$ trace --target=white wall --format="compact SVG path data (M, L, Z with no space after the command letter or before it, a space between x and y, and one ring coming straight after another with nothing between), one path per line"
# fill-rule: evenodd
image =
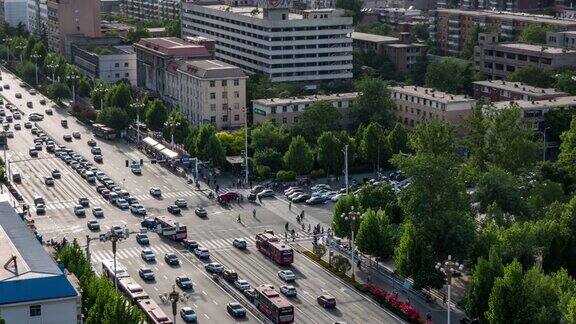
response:
M80 300L75 298L69 298L67 299L62 299L30 303L22 303L15 305L4 305L0 306L0 314L7 324L73 324L78 322L77 316L80 312ZM29 305L36 305L41 304L41 316L34 317L30 317Z
M137 80L136 69L136 54L127 54L125 55L104 55L99 57L99 75L102 80L108 83L113 83L122 79L128 79L132 85L136 85ZM128 66L124 66L127 62ZM115 67L117 63L119 67Z
M15 27L21 22L26 26L28 25L28 0L4 0L4 9L5 15L4 19L10 26Z

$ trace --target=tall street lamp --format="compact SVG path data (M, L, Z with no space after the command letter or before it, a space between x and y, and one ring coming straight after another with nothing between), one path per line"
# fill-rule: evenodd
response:
M346 194L350 193L349 192L349 185L348 166L348 154L349 146L350 145L346 144L343 151L345 160L345 182Z
M58 66L58 64L52 63L47 65L47 68L49 68L52 74L52 81L54 84L55 80L55 75L56 69Z
M355 210L354 206L351 206L351 210L347 213L344 213L341 215L342 219L347 220L345 221L350 221L351 237L351 253L352 277L353 281L355 277L355 263L356 265L354 253L355 255L355 248L354 235L356 222L360 220L362 216L359 212L355 211Z
M7 63L9 62L10 54L10 48L9 43L11 40L12 39L8 37L4 37L6 38L3 38L4 44L6 44L7 53L6 55L7 59Z
M37 53L33 53L30 57L35 60L35 69L36 85L40 84L39 83L38 76L38 61L40 57L42 56Z
M68 81L69 79L72 83L72 88L73 102L75 105L76 101L75 84L75 83L80 77L74 73L73 73L67 76Z
M140 111L144 106L144 104L140 101L136 101L131 104L132 108L136 110L137 116L136 126L137 128L137 144L140 144ZM173 134L172 137L172 145L174 145L173 142Z
M174 132L176 127L180 126L180 124L179 122L171 121L167 121L165 124L165 126L170 128L171 132L171 146L174 147Z
M249 162L248 151L248 107L244 108L243 109L245 113L245 121L244 125L245 131L245 178L245 183L248 184L249 182L249 168L248 164Z
M100 109L103 109L104 107L103 102L104 96L107 91L104 87L99 87L95 89L94 88L94 92L100 96Z
M463 270L463 265L457 262L452 261L451 256L452 255L448 255L448 259L442 263L438 262L435 267L436 269L440 271L446 276L447 282L447 324L450 324L451 319L450 318L450 313L451 291L451 282L454 272Z
M15 45L15 49L17 49L20 53L20 63L22 63L23 59L23 51L26 47L25 45L21 44L16 46Z

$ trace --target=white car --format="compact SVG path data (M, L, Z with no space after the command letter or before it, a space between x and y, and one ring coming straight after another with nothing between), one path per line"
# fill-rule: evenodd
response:
M85 211L84 207L80 205L76 205L74 208L74 214L77 216L85 216Z
M151 262L155 261L155 253L150 249L143 249L141 252L141 256L144 261Z
M206 259L210 257L210 254L208 249L203 247L198 247L194 250L194 254L199 258L202 259Z
M291 285L282 285L280 288L281 293L285 295L287 297L296 297L297 295L297 291L295 287Z
M278 277L284 281L288 282L290 281L294 281L296 278L295 274L290 270L282 270L278 271Z
M327 190L331 190L331 187L329 185L325 184L318 184L312 187L311 188L312 191Z
M193 309L190 307L182 307L180 311L180 315L183 320L187 323L194 322L196 322L197 318L197 316Z
M246 280L240 279L234 282L235 287L240 291L243 291L247 289L251 288L249 283Z
M335 195L330 198L330 199L332 202L336 202L342 197L347 194L344 193L339 193Z
M140 204L134 204L130 206L130 209L133 214L140 215L146 215L146 211L145 207Z
M219 273L223 272L224 268L224 266L216 262L212 262L205 265L205 270L209 272L210 273Z

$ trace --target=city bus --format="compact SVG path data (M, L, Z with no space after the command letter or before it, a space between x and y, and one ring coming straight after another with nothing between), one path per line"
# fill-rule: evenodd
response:
M256 246L260 252L277 263L281 265L288 265L293 263L293 249L288 245L283 243L276 237L274 235L273 231L267 230L263 232L256 235Z
M173 323L169 316L167 316L157 303L152 300L153 299L142 299L136 300L136 303L140 309L144 312L150 323L157 324L171 324Z
M256 296L254 300L254 303L257 309L261 312L275 324L292 323L294 322L294 307L284 298L270 285L261 285L255 288Z
M115 139L117 135L116 134L115 130L102 124L94 124L92 125L93 129L93 132L94 136L109 140L111 140Z
M164 236L174 241L181 241L187 238L187 229L185 225L181 224L172 218L164 216L155 216L156 228L156 232L163 236Z
M130 277L123 277L118 279L118 285L120 289L129 300L133 302L137 300L149 298L149 295L143 290L142 286L138 284L135 280Z
M114 280L114 278L124 278L129 277L129 274L126 267L120 263L121 262L116 261L116 275L114 275L114 260L112 259L105 259L107 260L102 260L102 266L103 274L108 278L112 280Z

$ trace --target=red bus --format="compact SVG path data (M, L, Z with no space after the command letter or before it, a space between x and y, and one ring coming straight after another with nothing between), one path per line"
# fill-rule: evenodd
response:
M187 238L187 230L186 226L179 223L172 218L164 216L156 216L155 219L157 232L162 235L172 240L177 241L181 241Z
M255 288L256 296L254 302L257 308L275 324L292 323L294 322L294 307L285 299L270 285L261 285Z
M107 260L102 260L102 269L105 276L113 281L114 281L115 278L121 279L119 278L124 278L129 277L129 274L127 268L122 264L118 261L116 261L116 275L114 275L114 260L112 259L105 259Z
M149 320L149 323L158 324L171 324L173 323L169 316L164 313L158 304L151 299L141 299L136 301L136 303L142 310L146 315Z
M283 243L276 237L274 235L273 231L267 230L263 232L256 235L256 245L259 251L268 257L273 260L278 264L283 265L288 265L293 263L293 249L288 245Z
M118 285L120 289L124 294L130 301L135 301L141 299L146 299L150 296L143 290L142 286L138 284L135 280L129 277L118 278Z

